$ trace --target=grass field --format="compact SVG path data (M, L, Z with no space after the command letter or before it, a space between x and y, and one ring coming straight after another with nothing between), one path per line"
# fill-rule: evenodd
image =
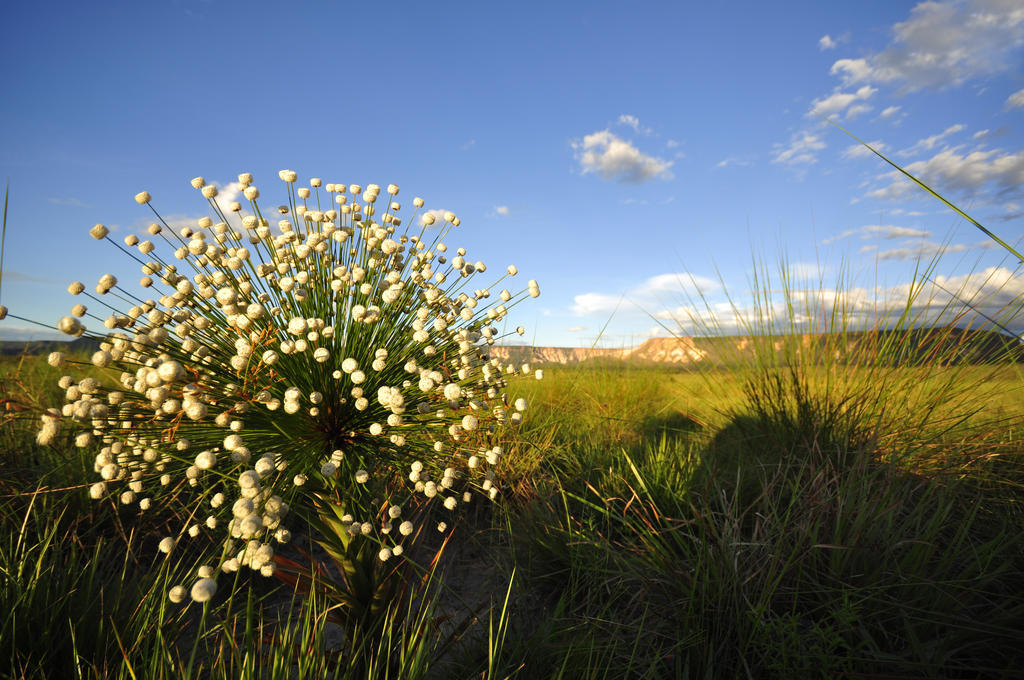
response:
M331 586L339 577L325 554L293 551L282 558L320 565L309 578L288 580L242 575L253 587L227 589L208 605L172 605L165 595L178 567L148 544L161 524L179 520L154 511L142 515L88 499L92 460L66 441L42 448L35 441L36 422L19 417L21 406L59 403L58 371L39 358L8 358L1 364L6 421L0 433L0 677L247 678L604 678L1021 677L1024 661L1024 515L1020 503L1024 472L1024 379L1020 364L895 366L854 366L809 360L690 371L622 364L545 367L545 380L519 379L510 390L530 401L529 418L505 441L506 489L497 503L478 503L445 542L429 537L386 578L385 595L352 617Z

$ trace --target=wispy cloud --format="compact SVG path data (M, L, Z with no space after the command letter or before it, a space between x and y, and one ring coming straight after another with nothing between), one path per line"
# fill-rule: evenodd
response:
M573 142L573 146L583 174L594 172L603 178L624 183L641 183L656 178L669 179L673 177L671 167L674 162L643 153L629 142L618 137L608 130L601 130L585 136L582 140Z
M695 294L706 293L720 288L720 284L716 280L686 272L660 274L649 278L641 284L631 289L630 294L636 297L646 297L663 293L690 293Z
M993 240L985 240L970 244L952 244L929 241L922 241L916 244L887 250L881 250L876 254L879 261L892 260L914 261L928 259L939 255L977 250L989 250L998 247Z
M919 140L911 147L895 152L901 156L909 156L922 151L929 151L935 148L937 144L950 136L965 129L964 124L955 124L948 127L942 132Z
M698 297L720 289L720 285L716 280L686 272L678 272L655 275L628 289L624 294L616 295L597 292L588 292L574 297L573 313L582 316L599 313L608 313L619 309L654 308L659 305L659 300L665 296L679 296Z
M842 154L842 158L851 159L873 157L874 153L866 146L859 144L855 144L847 147ZM887 146L885 143L879 140L867 142L873 148L881 152L886 150Z
M1024 89L1021 89L1008 97L1006 101L1006 109L1020 108L1024 107Z
M789 143L784 145L780 144L775 144L775 155L772 162L791 165L812 164L817 162L816 152L826 148L826 144L820 136L809 131L801 131L793 135Z
M744 167L753 165L752 161L744 158L732 157L728 157L718 162L715 166L717 168L724 168L732 166L739 166Z
M591 314L613 312L623 304L624 300L622 296L610 295L593 292L589 292L574 296L574 303L570 310L575 314L581 316L586 316Z
M637 116L626 114L621 114L617 120L618 124L624 125L630 127L637 133L647 135L652 133L652 129L650 127L642 126Z
M838 42L831 37L830 35L826 34L820 38L818 43L819 49L823 51L830 49L834 49L838 46Z
M837 91L826 97L820 98L813 101L808 115L820 114L829 117L841 116L844 110L856 102L862 102L868 99L877 92L877 88L865 85L852 92L841 92ZM862 104L857 113L862 113L866 110ZM848 111L846 117L852 117Z
M901 108L900 106L889 106L882 111L879 115L879 119L889 119L896 115L896 114L900 112Z
M873 106L866 104L854 104L847 109L845 117L848 120L853 119L863 114L873 110Z
M894 225L866 225L858 228L846 230L835 236L822 240L823 245L856 235L863 239L875 238L888 239L925 238L932 236L930 231L910 228Z
M510 210L509 206L505 205L498 205L493 208L495 215L506 216L510 215Z

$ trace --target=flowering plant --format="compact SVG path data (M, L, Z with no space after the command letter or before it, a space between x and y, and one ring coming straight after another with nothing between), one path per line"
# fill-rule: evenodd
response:
M60 379L67 403L44 414L38 442L51 443L63 423L70 423L78 447L97 447L92 498L113 496L142 512L163 501L178 503L187 519L176 534L163 537L158 549L171 554L182 540L215 531L223 535L221 554L199 567L195 583L170 588L170 600L207 602L216 593L216 574L248 567L268 576L275 572L275 546L290 540L289 512L310 517L312 526L340 527L343 537L371 541L381 562L401 555L425 504L438 503L452 513L479 494L494 499L499 489L494 469L503 452L496 442L500 428L520 422L526 401L508 402L505 376L530 369L502 365L488 354L511 307L524 297L540 295L535 280L516 293L495 288L518 271L512 265L489 285L469 291L469 284L489 271L483 262L470 262L462 248L449 259L445 238L460 221L454 214L423 211L423 199L413 198L414 213L404 225L396 185L381 187L310 182L310 188L296 186L296 172L282 170L288 199L271 226L250 173L237 178L246 202L218 203L218 189L199 176L190 182L208 200L213 216L175 230L153 208L147 191L134 197L157 217L147 232L173 252L161 257L154 242L131 235L118 245L103 225L92 227L91 236L114 244L142 265L141 286L156 299L142 299L124 288L113 274L103 274L92 293L77 281L68 290L111 310L97 317L80 303L57 326L71 336L85 335L84 316L96 318L108 329L90 361L117 376L119 384L108 387L93 377ZM48 358L57 367L69 361L58 351Z

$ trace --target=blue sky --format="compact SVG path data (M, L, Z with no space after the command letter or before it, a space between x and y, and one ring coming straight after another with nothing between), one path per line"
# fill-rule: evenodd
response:
M1024 233L1024 8L1020 0L964 0L959 2L497 3L390 3L385 11L345 2L230 3L184 1L18 4L7 9L0 53L6 78L0 116L0 173L11 182L1 302L17 315L53 324L76 301L64 291L70 280L94 281L107 270L128 281L138 270L128 258L86 233L98 221L113 228L117 239L144 230L151 215L131 197L146 189L163 215L185 223L206 214L207 205L188 182L198 174L228 190L239 172L250 172L270 203L284 194L276 172L285 167L326 182L398 184L406 201L421 195L429 208L456 212L462 223L449 243L501 270L510 262L541 284L542 296L516 308L515 319L539 345L592 345L631 346L704 309L687 302L698 286L727 329L735 320L726 295L746 309L754 262L788 262L792 271L829 290L841 279L850 301L897 300L919 265L944 248L932 274L939 284L994 310L1024 293L1024 274L980 233L811 112L816 109L882 149L1019 249ZM10 318L0 323L0 339L24 338L28 325Z

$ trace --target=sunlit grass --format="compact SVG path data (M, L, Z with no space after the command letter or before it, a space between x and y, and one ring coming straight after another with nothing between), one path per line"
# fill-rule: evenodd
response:
M338 587L368 574L355 568L367 555L331 555L350 546L343 539L320 550L302 526L279 562L306 565L274 585L245 571L203 609L171 607L166 588L184 577L151 546L160 526L186 521L173 506L140 516L111 501L90 502L86 486L92 462L66 433L41 446L23 413L53 402L61 373L40 357L0 359L0 673L0 677L235 678L646 678L1017 677L1024 661L1024 510L1024 384L1018 342L964 324L970 305L954 299L944 311L957 323L928 323L910 297L904 309L863 326L845 306L843 288L797 284L784 263L776 274L758 268L753 287L761 297L743 326L746 341L717 337L718 358L683 370L624 362L545 367L545 380L510 379L509 397L528 399L531 418L499 435L503 491L499 504L472 503L454 532L424 536L405 567L367 588ZM713 314L699 318L707 336L724 335ZM373 595L361 604L347 601L355 591ZM918 283L929 279L934 263L919 272ZM770 295L782 292L782 314Z

